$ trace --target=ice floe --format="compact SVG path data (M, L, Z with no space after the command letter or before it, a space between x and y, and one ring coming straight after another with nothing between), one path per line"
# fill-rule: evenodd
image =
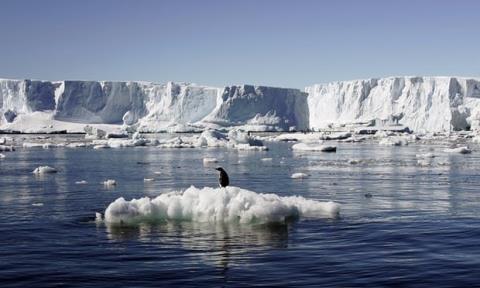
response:
M449 153L456 153L465 154L469 154L473 151L466 146L461 146L463 147L450 148L444 149L444 152Z
M114 180L112 179L108 179L104 181L103 180L102 184L107 187L110 187L118 185L116 184L118 183Z
M40 166L35 169L34 169L32 173L37 174L43 174L56 173L58 172L57 169L54 168L49 166Z
M337 146L319 144L311 143L297 143L292 146L292 149L295 151L311 151L330 152L336 152Z
M112 224L136 224L140 222L175 220L216 223L229 222L249 223L256 224L276 222L282 222L299 217L326 218L333 218L338 217L340 210L339 204L332 202L323 202L307 199L299 196L283 197L273 194L262 194L237 187L215 188L206 187L201 189L192 186L184 191L165 193L153 199L146 197L128 201L123 198L118 198L107 207L104 217L105 222Z
M302 179L307 178L311 175L309 175L305 173L300 173L301 172L297 173L293 173L291 176L292 179Z

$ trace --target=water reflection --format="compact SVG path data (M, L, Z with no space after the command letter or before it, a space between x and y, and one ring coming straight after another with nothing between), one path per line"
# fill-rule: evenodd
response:
M157 224L143 223L137 226L123 226L106 224L105 228L109 239L116 241L122 241L137 240L142 242L155 243L161 248L181 248L188 251L193 256L200 257L203 261L226 270L232 265L239 264L235 262L244 260L249 255L253 252L258 252L270 249L288 248L288 242L289 226L294 224L247 225L232 223L215 224L191 222L166 222Z

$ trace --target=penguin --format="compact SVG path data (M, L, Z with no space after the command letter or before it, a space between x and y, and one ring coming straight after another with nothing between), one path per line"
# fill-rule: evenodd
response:
M229 185L229 179L228 175L225 170L221 167L216 168L214 169L220 172L219 181L220 187L225 187Z

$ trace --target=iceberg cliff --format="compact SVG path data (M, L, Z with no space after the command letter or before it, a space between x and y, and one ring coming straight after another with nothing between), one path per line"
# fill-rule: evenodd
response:
M299 129L308 129L307 95L299 90L245 85L220 88L183 83L175 83L159 84L147 82L76 81L60 81L56 82L24 80L0 80L0 124L2 128L22 127L22 125L13 125L17 120L27 122L41 116L45 123L58 121L69 123L96 124L136 124L141 131L148 132L166 131L171 126L191 126L196 128L243 126L247 129L263 131L267 130L282 131L292 128Z
M404 125L415 131L431 132L473 129L480 130L480 79L453 77L391 77L385 78L338 82L310 86L305 88L306 93L293 89L246 85L230 86L220 88L184 83L174 83L158 84L149 82L71 81L0 80L0 129L9 129L32 132L41 131L42 127L61 127L70 131L83 131L84 124L117 124L136 125L138 131L149 132L203 130L207 128L225 128L236 127L251 131L279 131L317 129L347 124L358 123L377 126L392 125Z
M462 130L479 127L476 123L480 118L480 113L473 113L478 110L480 98L480 79L447 77L392 77L388 78L338 82L308 86L305 90L309 95L308 99L310 128L316 129L324 128L331 124L336 125L359 122L370 122L374 125L402 124L415 131L427 131L431 132L440 131Z

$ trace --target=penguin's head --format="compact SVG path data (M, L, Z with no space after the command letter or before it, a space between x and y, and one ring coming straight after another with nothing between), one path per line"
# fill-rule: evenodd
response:
M215 170L220 171L220 172L225 170L221 167L217 167L216 169L215 167Z

